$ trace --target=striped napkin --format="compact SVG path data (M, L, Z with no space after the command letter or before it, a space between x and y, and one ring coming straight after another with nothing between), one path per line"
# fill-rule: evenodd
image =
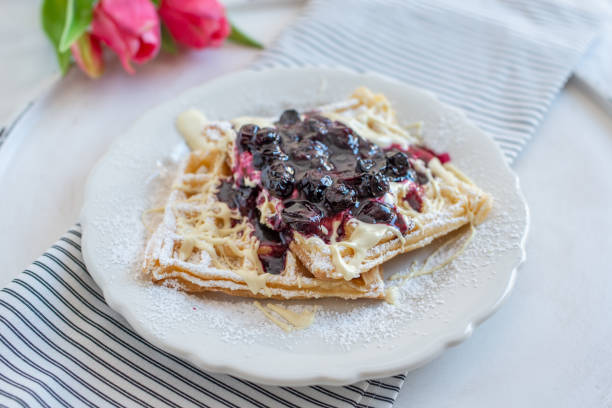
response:
M87 271L81 257L80 228L79 224L67 233L41 257L0 292L0 402L10 406L65 406L184 407L356 407L360 406L385 407L391 406L406 376L401 375L380 381L370 380L343 387L274 387L255 384L235 377L207 373L149 343L133 331L124 319L105 304L103 295Z
M470 118L495 139L510 162L514 161L539 124L551 103L597 35L600 21L591 13L556 0L510 0L500 1L478 0L465 1L445 0L335 0L332 6L325 0L311 2L295 25L285 33L255 66L259 68L279 66L342 65L361 72L378 72L436 93L441 100L464 110Z
M533 132L560 88L564 83L596 34L597 20L585 11L555 2L527 0L519 1L478 1L454 2L450 0L407 1L377 0L340 0L333 2L316 0L309 3L301 17L254 66L258 69L274 66L343 65L359 71L376 71L436 92L445 101L461 108L497 141L510 161L515 158ZM283 387L263 386L230 376L207 373L147 342L132 330L123 319L106 305L102 294L87 272L81 256L79 224L0 292L0 406L56 406L237 407L391 407L406 377L402 375L340 387Z
M606 109L609 114L612 114L612 81L609 80L612 78L612 2L604 3L607 7L603 13L605 24L601 35L596 42L587 55L577 68L574 75L577 80L594 98L598 102Z

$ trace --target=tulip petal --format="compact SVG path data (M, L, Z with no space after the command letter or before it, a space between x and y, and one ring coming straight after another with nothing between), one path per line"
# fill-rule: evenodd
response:
M84 33L72 44L70 48L73 56L78 66L91 78L97 78L102 75L104 68L104 64L102 56L102 48L99 40L88 33Z
M135 72L130 63L131 52L127 43L122 36L117 26L114 22L104 11L101 6L103 2L99 2L94 11L94 15L92 23L92 34L99 38L118 55L122 65L127 72L131 74Z
M102 0L100 4L105 13L114 21L123 33L138 36L150 30L159 29L159 22L155 8L151 1L147 0Z
M94 15L92 25L92 33L117 53L124 68L129 73L135 73L130 62L143 63L154 57L159 51L161 44L160 24L154 5L148 0L99 0L94 10Z
M141 36L140 43L137 52L133 56L133 60L138 63L143 63L147 61L151 58L151 55L155 55L159 49L160 45L160 40L156 39L146 38L145 36Z
M225 15L225 11L222 5L216 0L163 0L160 6L159 11L160 16L174 39L179 43L195 48L204 48L210 46L218 46L222 44L225 39L230 33L231 29Z
M216 0L163 0L160 8L166 8L176 10L180 10L181 13L186 14L190 14L192 15L210 19L217 20L225 16L225 8Z
M223 17L219 23L219 28L211 37L211 43L210 45L214 47L218 47L222 45L227 37L231 34L231 26L227 18Z

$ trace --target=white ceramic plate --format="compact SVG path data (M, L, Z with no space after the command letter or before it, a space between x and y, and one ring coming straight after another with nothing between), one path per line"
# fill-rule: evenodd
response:
M151 110L141 117L126 134L120 136L89 176L81 219L83 227L83 255L90 272L102 290L109 305L124 316L137 332L147 339L206 370L231 374L262 383L284 385L342 384L400 373L420 366L451 346L467 338L475 327L493 313L513 286L517 267L524 259L524 242L528 225L528 213L515 176L492 140L467 120L461 112L441 103L432 94L377 75L352 73L344 70L312 68L238 72L203 85ZM468 249L448 267L434 274L407 281L400 285L400 301L397 306L368 301L349 302L338 300L284 302L298 309L319 305L315 323L308 329L287 334L269 322L248 300L217 295L193 296L150 284L138 274L146 233L140 219L143 211L155 205L156 193L163 181L164 165L179 159L187 150L173 124L176 115L190 107L200 108L209 118L225 119L248 114L277 115L287 107L306 108L343 99L361 84L384 94L391 100L401 122L425 121L425 142L436 150L449 152L454 162L481 187L494 196L495 206L488 220L480 226ZM407 269L424 252L397 257L385 266L385 276Z

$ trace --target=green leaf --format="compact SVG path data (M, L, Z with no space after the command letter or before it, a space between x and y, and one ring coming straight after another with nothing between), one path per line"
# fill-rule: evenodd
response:
M160 3L160 0L151 0L153 4L157 7L159 7Z
M93 12L93 4L95 0L67 0L66 10L63 30L59 45L59 50L62 52L69 50L70 46L84 33L91 23Z
M60 51L59 46L64 28L64 24L67 6L67 0L44 0L41 9L41 20L43 29L49 39L53 45L56 52L57 58L62 74L66 73L70 64L70 51Z
M255 48L262 49L265 47L260 43L246 34L240 30L231 22L231 32L227 39L235 43Z
M161 41L162 39L161 45L163 50L169 53L173 54L177 52L178 48L176 43L174 39L168 30L165 25L162 24L161 33Z

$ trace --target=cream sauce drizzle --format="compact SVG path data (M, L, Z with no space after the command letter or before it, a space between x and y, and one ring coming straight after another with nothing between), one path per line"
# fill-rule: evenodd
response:
M197 248L210 254L214 254L215 249L209 241L209 237L203 236L202 231L193 230L193 227L185 225L184 223L179 221L179 226L180 234L183 239L179 252L180 259L184 261L188 259L195 248ZM251 292L256 294L262 291L265 293L269 289L267 286L267 280L270 275L267 273L260 273L254 268L237 268L232 271L240 276L244 281ZM219 241L231 242L230 238L226 237L216 237L214 240Z
M270 304L266 306L275 312L286 320L297 329L303 329L309 327L314 321L316 309L310 311L306 310L301 312L295 312L278 305Z
M191 255L195 246L195 243L193 239L185 238L182 243L179 251L180 259L184 261L188 259Z
M392 305L396 305L398 303L400 294L398 287L394 286L390 287L388 287L385 291L385 301L388 303Z
M256 273L250 273L248 270L241 269L234 271L241 276L247 285L251 292L255 294L263 290L264 293L267 293L269 289L266 285L269 274L266 273L262 274L258 274L254 271L252 271Z
M390 279L403 281L417 277L432 274L448 265L463 254L469 244L474 238L476 231L473 223L469 223L470 231L468 236L461 244L457 250L443 261L434 266L430 267L429 266L430 261L439 253L447 248L456 244L464 237L460 235L458 237L448 240L440 246L425 259L418 270L414 264L410 271L406 274L398 273L391 276Z
M224 121L212 121L207 119L203 113L195 109L190 109L178 115L175 124L177 128L192 151L200 150L205 152L214 144L221 142L227 142L234 139L235 133L232 131L230 122Z
M209 123L206 117L199 111L195 109L189 109L178 116L176 120L176 127L183 137L191 150L200 150L204 147L204 143L203 131L207 124Z
M267 304L264 308L258 301L254 301L254 305L271 321L286 332L294 330L304 329L310 326L314 321L316 311L316 307L311 310L307 310L300 312L295 312L275 304ZM271 312L273 312L280 316L284 321L278 318Z
M337 271L340 272L345 280L350 280L359 276L362 263L367 256L369 251L379 243L384 237L390 233L397 236L403 243L405 239L399 230L392 226L384 224L372 224L353 219L351 222L355 227L347 241L335 242L335 237L330 245L331 249L332 261ZM350 248L353 252L353 256L349 258L348 262L342 257L341 250L345 248Z
M272 322L282 329L286 332L290 332L292 331L292 327L288 324L284 322L277 318L269 311L257 301L254 301L254 305Z

